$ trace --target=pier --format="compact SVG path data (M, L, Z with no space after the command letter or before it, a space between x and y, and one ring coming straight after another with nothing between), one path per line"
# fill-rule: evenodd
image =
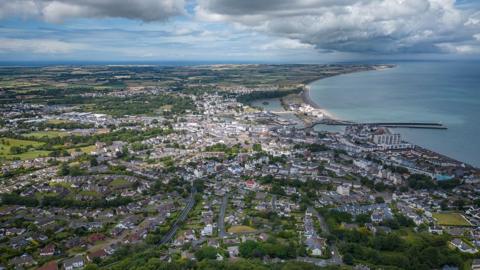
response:
M305 125L305 129L312 128L317 125L321 124L328 125L339 125L343 126L356 125L365 125L385 127L392 128L405 128L428 129L435 129L444 130L448 129L446 126L440 123L430 122L376 122L362 123L358 123L347 121L342 121L330 119L324 119L322 120L316 121L309 124Z

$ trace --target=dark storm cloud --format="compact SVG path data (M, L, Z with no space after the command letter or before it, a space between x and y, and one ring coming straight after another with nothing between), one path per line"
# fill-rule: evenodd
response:
M200 0L196 10L197 16L203 19L217 21L228 21L254 30L298 40L304 43L314 45L319 49L349 52L399 53L410 52L476 52L480 45L476 37L480 32L480 14L473 8L459 8L453 0L299 0L295 1L281 0Z

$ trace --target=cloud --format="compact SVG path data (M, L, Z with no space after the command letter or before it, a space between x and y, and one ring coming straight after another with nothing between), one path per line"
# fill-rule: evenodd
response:
M457 7L454 0L292 0L199 0L195 10L197 18L204 20L229 22L242 27L276 36L297 40L302 44L310 44L321 50L332 51L370 53L413 53L446 52L440 44L459 44L460 51L469 51L465 48L474 47L472 43L477 42L473 36L478 33L480 14L471 9Z
M0 53L17 52L27 52L37 54L66 54L76 50L83 49L87 46L80 44L75 44L61 41L57 40L45 39L22 39L4 38L0 38Z
M259 47L262 50L280 50L285 49L289 50L304 49L312 49L314 46L307 44L302 43L297 40L289 39L279 39L281 40L276 40L272 42L270 42Z
M83 0L0 0L0 18L5 18L10 16L31 17L37 17L47 21L57 23L74 18L123 18L139 20L148 22L155 21L163 21L173 16L184 14L185 0Z

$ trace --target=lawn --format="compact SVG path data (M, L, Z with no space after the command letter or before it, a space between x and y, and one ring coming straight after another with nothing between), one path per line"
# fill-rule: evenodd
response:
M452 226L471 226L471 225L466 218L462 215L461 214L452 212L453 213L433 213L433 216L437 221L439 225Z
M244 233L253 232L257 231L253 228L249 226L237 225L239 226L233 226L228 229L228 232L231 233Z
M114 188L122 188L126 187L131 186L131 183L126 180L121 178L117 178L110 182L109 185L110 186Z

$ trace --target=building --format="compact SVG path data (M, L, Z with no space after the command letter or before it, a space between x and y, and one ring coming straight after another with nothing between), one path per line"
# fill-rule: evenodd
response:
M350 195L350 186L348 185L339 185L338 187L337 185L336 192L341 195L346 196Z
M76 256L70 259L68 259L63 262L63 266L65 270L71 270L81 268L83 268L84 264L84 259L79 255Z

